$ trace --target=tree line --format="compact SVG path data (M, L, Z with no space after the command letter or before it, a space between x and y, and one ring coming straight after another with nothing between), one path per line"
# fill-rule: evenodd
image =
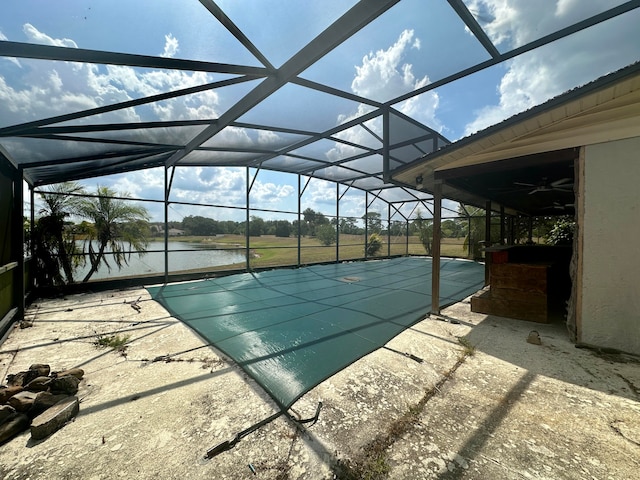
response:
M248 227L250 236L272 235L278 237L284 237L297 236L299 230L302 236L316 237L321 236L327 232L335 234L337 223L341 234L352 235L362 235L369 233L385 234L389 233L393 236L402 236L407 234L407 223L403 221L392 221L388 228L384 226L379 212L369 212L360 218L350 217L331 218L308 207L302 214L302 219L299 224L298 220L266 220L258 216L251 216ZM194 236L212 236L226 234L245 235L245 222L238 222L230 220L216 220L209 217L188 215L181 221L168 221L168 228L183 231L185 235ZM443 236L454 238L464 237L466 231L465 222L455 219L449 219L442 222ZM408 222L408 235L417 235L421 228L421 224L432 220L424 220ZM156 222L151 225L151 230L154 235L160 235L164 230L164 222Z

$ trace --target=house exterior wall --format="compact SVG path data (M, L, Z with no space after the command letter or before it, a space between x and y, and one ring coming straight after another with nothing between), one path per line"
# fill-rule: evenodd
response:
M586 146L584 150L582 197L580 206L581 266L577 339L579 343L601 347L613 348L626 352L640 354L640 138L628 139Z

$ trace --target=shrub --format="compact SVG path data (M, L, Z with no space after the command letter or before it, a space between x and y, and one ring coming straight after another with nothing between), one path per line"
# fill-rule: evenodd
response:
M381 250L382 246L382 239L377 233L373 233L369 238L368 242L365 249L367 256L374 256Z

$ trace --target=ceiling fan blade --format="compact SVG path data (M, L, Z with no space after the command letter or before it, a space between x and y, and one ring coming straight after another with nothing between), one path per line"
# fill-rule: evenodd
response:
M555 188L558 187L573 187L573 179L569 178L564 178L552 182L551 181L550 186Z

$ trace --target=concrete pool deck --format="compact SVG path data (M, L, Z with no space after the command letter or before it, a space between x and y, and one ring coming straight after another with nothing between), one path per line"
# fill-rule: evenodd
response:
M466 300L443 310L441 319L426 318L389 342L312 389L293 405L291 414L300 418L312 417L319 402L324 403L317 423L302 428L283 416L243 438L233 449L207 460L205 451L276 412L278 407L241 369L210 347L139 288L37 300L25 315L34 326L14 329L0 347L0 380L35 363L49 363L54 371L78 366L86 371L80 386L80 412L74 421L44 440L32 441L28 430L0 447L0 477L7 479L44 478L236 479L241 478L277 479L386 478L463 478L634 479L640 466L640 365L637 358L578 349L569 342L562 324L545 325L471 313ZM114 335L129 338L125 352L97 348L96 340ZM539 333L542 345L526 343L532 329Z

